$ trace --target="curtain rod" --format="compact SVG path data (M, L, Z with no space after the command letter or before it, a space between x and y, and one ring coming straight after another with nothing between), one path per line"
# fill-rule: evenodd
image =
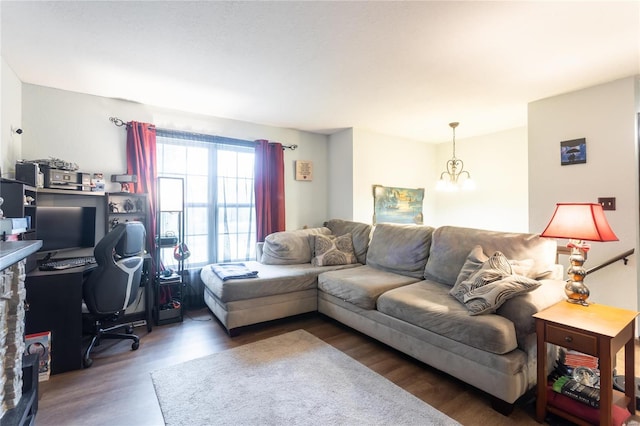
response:
M128 123L123 121L122 119L115 117L109 117L109 121L110 121L115 125L119 127L127 127ZM298 144L286 145L282 145L283 150L286 149L294 150L298 148ZM161 130L172 131L174 130L168 129L160 129L156 128L156 130ZM206 136L213 136L211 135L203 135Z

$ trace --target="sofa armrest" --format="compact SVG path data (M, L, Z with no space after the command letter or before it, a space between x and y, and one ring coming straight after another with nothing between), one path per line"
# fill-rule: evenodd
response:
M518 345L522 346L527 335L535 332L535 323L534 314L564 299L565 295L564 291L565 281L548 279L539 281L543 284L535 290L513 298L504 303L495 313L510 320L514 323Z

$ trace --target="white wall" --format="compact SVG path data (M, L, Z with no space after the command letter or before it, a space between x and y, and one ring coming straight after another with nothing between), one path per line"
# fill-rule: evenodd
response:
M328 197L328 218L333 219L353 220L354 211L353 186L353 171L354 167L353 154L353 129L350 128L333 134L329 136L329 144L328 153L330 161L328 161L329 165L328 187L330 188Z
M0 105L1 109L0 116L0 165L1 177L8 178L15 178L15 162L21 157L22 144L22 136L12 131L12 129L22 128L22 104L21 83L15 73L8 65L4 59L0 57L0 77L1 101Z
M469 171L477 186L474 191L444 192L437 192L435 196L436 226L451 225L512 232L528 232L528 221L527 172L528 168L527 137L526 127L517 128L482 136L470 138L457 138L464 133L463 122L456 131L456 157L464 161L464 168ZM437 144L437 163L436 172L431 178L429 189L433 189L440 175L446 169L446 161L452 157L452 142Z
M548 222L557 202L597 202L598 197L616 197L617 210L605 213L620 242L593 243L585 265L587 269L631 248L635 248L636 254L630 257L628 266L618 262L586 277L585 281L591 292L591 301L633 310L638 308L638 279L637 266L639 226L638 222L639 196L637 114L640 110L638 99L638 77L632 77L530 103L528 115L529 149L529 207L530 229L540 233ZM587 164L560 166L560 141L586 137L587 149Z
M527 172L528 168L527 135L526 128L518 128L479 137L456 140L456 155L465 161L465 166L471 173L479 188L472 192L444 193L434 191L436 182L452 154L451 142L436 145L379 134L367 130L355 128L342 131L331 136L329 146L331 177L329 182L330 204L328 217L337 217L371 223L373 215L373 203L372 186L376 184L387 186L415 188L425 188L424 223L433 226L451 225L517 232L528 232L528 213Z
M425 225L432 225L435 217L435 206L434 191L431 186L435 173L434 169L435 159L435 148L432 144L379 134L363 129L353 129L353 220L368 223L372 222L374 210L372 187L376 184L386 186L409 188L425 188L425 197L423 211Z
M137 121L154 123L157 127L197 132L247 140L266 139L288 145L298 144L297 151L285 150L286 229L297 229L306 226L320 226L327 218L327 178L328 170L327 137L323 135L220 118L191 114L147 106L132 102L77 93L28 84L22 84L22 120L25 131L22 137L22 158L30 160L53 157L77 163L81 171L89 173L102 172L107 180L111 174L120 174L126 172L126 132L123 127L117 127L107 119L113 115L125 121ZM314 177L312 182L294 181L294 168L296 159L313 161ZM110 183L107 190L114 191L120 187Z

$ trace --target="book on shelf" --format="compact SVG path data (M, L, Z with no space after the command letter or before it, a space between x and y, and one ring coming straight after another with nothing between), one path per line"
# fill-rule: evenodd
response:
M547 403L551 406L561 410L578 418L582 419L590 424L600 424L600 413L599 409L595 408L564 395L553 391L552 386L548 384L547 389ZM626 422L631 415L627 409L615 404L612 407L612 426L621 426L630 424Z
M552 387L554 391L595 408L599 408L600 394L600 389L582 384L568 376L561 376L554 381Z
M578 367L580 366L595 369L599 368L599 359L596 357L573 350L565 350L561 357L562 361L566 366L571 367Z

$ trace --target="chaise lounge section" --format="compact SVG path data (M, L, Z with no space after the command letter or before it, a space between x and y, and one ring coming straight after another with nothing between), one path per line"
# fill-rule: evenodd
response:
M263 243L258 244L257 257L260 261L243 262L250 271L257 271L257 278L236 279L224 281L215 273L210 265L203 268L201 272L201 278L204 284L204 301L232 337L236 335L240 327L299 314L317 311L317 279L320 274L327 271L362 266L358 263L336 265L318 266L312 264L312 247L315 252L315 235L342 235L337 224L333 229L325 227L275 233L268 236ZM355 224L354 240L356 249L356 260L365 258L371 226L363 224Z

